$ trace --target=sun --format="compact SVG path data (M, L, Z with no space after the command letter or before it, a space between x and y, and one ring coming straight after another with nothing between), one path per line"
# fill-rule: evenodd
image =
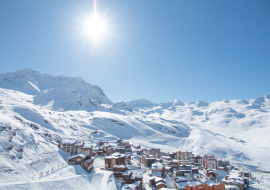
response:
M106 25L104 20L100 17L97 16L99 15L95 15L91 17L85 22L85 28L84 26L85 32L88 36L89 37L94 41L98 41L102 39L103 38L106 31Z

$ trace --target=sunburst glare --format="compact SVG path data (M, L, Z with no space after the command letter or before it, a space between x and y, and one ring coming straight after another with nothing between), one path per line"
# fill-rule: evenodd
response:
M104 20L100 17L97 16L99 15L95 15L91 17L85 22L84 31L88 36L90 38L94 41L96 42L100 40L104 37L104 35L106 32L106 24Z

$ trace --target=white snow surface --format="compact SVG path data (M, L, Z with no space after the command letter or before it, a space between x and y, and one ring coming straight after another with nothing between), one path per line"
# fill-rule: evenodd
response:
M196 155L214 154L217 158L222 158L230 161L232 165L243 165L254 171L262 170L270 171L269 159L270 155L270 127L270 96L267 95L249 100L227 100L209 103L199 101L182 104L178 99L168 103L155 104L145 100L126 102L117 102L113 104L99 87L87 83L81 78L73 78L60 76L56 77L36 71L27 69L12 73L0 74L0 189L50 189L57 187L64 189L82 189L86 187L96 189L117 189L116 182L110 172L97 169L88 175L80 166L66 164L69 155L58 148L58 139L63 138L70 138L90 141L103 140L114 143L118 137L136 144L141 144L143 148L159 148L165 152L181 150L182 151L192 151ZM100 167L104 167L102 160L97 160L95 164ZM100 133L93 133L96 129Z

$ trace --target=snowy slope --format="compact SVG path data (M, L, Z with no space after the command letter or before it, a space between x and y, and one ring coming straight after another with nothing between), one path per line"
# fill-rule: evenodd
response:
M74 166L67 166L64 161L69 157L58 149L57 142L60 138L72 138L90 141L103 140L114 142L118 138L126 139L149 148L154 147L166 152L179 150L186 151L192 151L196 154L213 154L219 158L229 159L232 164L243 164L254 170L270 170L269 162L270 154L270 130L269 126L270 116L270 96L267 95L250 100L227 100L209 103L200 101L196 102L183 103L176 99L168 103L156 104L144 99L127 102L111 102L100 88L89 84L79 78L57 77L30 70L22 70L17 72L0 75L0 124L0 155L1 159L0 174L0 183L9 182L13 188L16 181L42 180L27 184L39 187L53 176L54 180L62 183L68 189L74 189L72 183L66 182L78 179L82 184L80 188L94 184L80 175L82 171ZM107 174L97 174L101 178L111 184L111 189L115 188L114 179L109 178ZM27 183L17 183L18 188L24 188ZM92 133L97 129L101 133ZM40 177L42 171L44 176Z
M269 164L270 152L270 137L269 139L270 130L269 126L270 122L270 97L266 95L250 100L227 100L220 102L207 103L205 102L190 102L180 106L172 106L166 109L161 105L151 108L145 108L135 112L138 114L143 114L149 117L163 119L169 122L184 122L191 130L190 135L187 137L175 142L175 147L181 147L182 150L192 150L196 153L201 155L208 154L213 154L217 157L230 159L232 163L240 164L240 163L248 165L251 169L259 169L270 170ZM228 139L231 137L236 139ZM244 142L239 142L241 140Z

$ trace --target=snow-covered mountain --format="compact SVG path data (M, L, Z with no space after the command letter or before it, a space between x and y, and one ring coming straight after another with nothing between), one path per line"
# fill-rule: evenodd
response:
M101 88L97 86L89 84L80 77L51 76L51 75L29 69L24 69L15 72L9 73L0 74L0 87L3 88L15 90L28 94L33 95L38 95L38 96L35 102L44 104L50 102L56 98L60 97L66 101L73 99L72 106L75 101L75 105L81 105L81 103L85 103L84 106L89 108L91 107L89 104L96 107L98 107L93 104L113 104L106 96ZM55 107L59 107L58 103Z
M151 108L157 105L157 104L151 102L151 101L144 99L139 99L141 100L136 100L130 101L126 103L129 107L133 109L140 108Z
M270 127L270 96L267 95L249 100L226 100L219 102L206 103L201 101L195 102L183 103L176 99L167 103L156 104L144 99L127 102L111 102L100 88L89 84L79 77L75 78L59 76L57 77L27 69L11 73L0 74L0 183L11 181L35 179L39 177L41 172L53 168L57 168L65 162L65 155L57 148L57 139L62 138L73 138L90 141L99 140L114 141L118 138L126 139L147 148L159 148L165 152L178 150L189 151L202 155L210 154L230 160L232 164L243 164L254 170L262 169L270 170L269 162L270 154ZM91 133L96 130L100 130L99 134ZM70 167L66 169L74 173Z

